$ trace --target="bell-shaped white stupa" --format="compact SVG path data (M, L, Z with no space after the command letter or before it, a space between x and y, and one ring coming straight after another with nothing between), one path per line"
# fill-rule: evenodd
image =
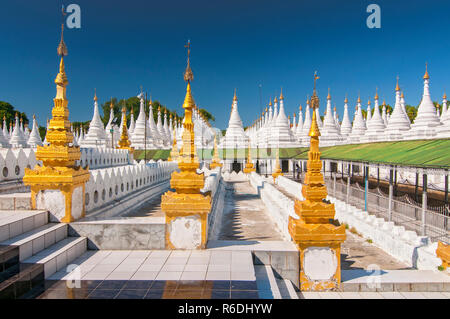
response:
M91 122L90 122L88 131L83 142L80 146L85 147L105 147L107 142L106 136L105 129L101 120L98 108L98 99L95 92L94 99L94 113Z
M27 142L20 126L19 118L17 113L16 112L15 121L15 125L9 142L13 148L23 148L27 147Z
M40 136L38 127L35 115L33 115L33 123L32 130L31 132L28 140L27 143L30 147L35 148L39 145L40 146L42 146L43 145L42 140Z
M388 123L385 131L385 135L387 140L399 140L403 139L407 135L409 135L410 125L409 121L406 117L401 104L401 96L400 89L398 81L398 76L397 79L397 84L395 89L396 93L395 105L391 115L388 119Z
M152 141L153 134L146 119L145 107L144 98L142 92L137 96L140 100L140 108L138 117L135 124L135 128L131 137L131 146L136 149L150 149L154 148L153 139ZM150 112L150 117L153 117L152 112Z
M342 138L336 125L335 119L334 119L331 106L331 98L330 91L328 91L327 102L326 113L324 119L322 128L320 130L321 136L320 134L319 141L321 146L326 146L335 145L341 142Z
M348 98L346 97L344 101L344 112L343 119L341 124L341 128L340 132L343 137L346 137L351 134L352 130L352 126L349 115L348 110Z
M280 99L280 106L278 114L275 122L270 129L269 143L269 147L276 148L289 148L298 147L299 144L290 127L288 118L286 116L284 106L284 96L281 90Z
M367 129L366 124L363 117L361 105L361 100L358 96L356 111L353 123L352 130L351 134L347 137L351 143L358 143L361 141L361 137L364 136Z
M224 137L221 142L220 148L229 150L230 149L248 148L248 138L245 133L241 119L239 115L238 108L237 97L235 92L233 99L232 107L228 127L226 133Z
M367 130L365 134L361 139L361 141L366 142L373 142L383 140L384 136L385 129L385 125L379 109L379 97L377 91L374 100L374 107L373 116L367 122Z
M431 99L430 95L429 84L430 78L427 69L424 76L424 84L423 95L422 100L418 108L417 115L415 119L413 124L411 124L411 129L408 133L409 139L431 138L436 136L437 131L435 129L441 125L439 117L437 116L435 107Z
M303 130L303 118L302 107L300 104L299 108L298 123L295 134L296 137L298 142L301 143L302 136Z

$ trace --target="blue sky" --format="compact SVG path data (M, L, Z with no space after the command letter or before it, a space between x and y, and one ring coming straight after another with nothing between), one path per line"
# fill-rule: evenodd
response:
M414 1L386 0L255 1L251 0L167 1L90 1L84 0L62 1L1 1L0 40L0 100L7 101L31 116L35 112L41 125L50 114L55 94L54 80L59 62L56 50L60 35L60 4L78 3L81 8L81 29L66 29L65 38L69 53L66 59L66 70L69 79L68 94L71 121L91 120L92 112L94 87L101 103L113 96L121 98L138 94L140 85L156 99L171 109L177 109L180 115L185 91L185 84L182 77L186 59L184 44L188 38L192 42L191 63L194 74L193 95L199 107L207 109L216 116L216 126L226 129L234 90L237 87L240 114L245 126L250 124L261 111L258 85L262 84L262 96L264 108L270 97L283 91L287 114L297 113L299 104L305 105L306 96L312 92L312 74L316 69L319 73L318 90L321 101L321 114L325 110L327 90L330 86L333 100L342 119L344 94L349 96L350 106L354 107L359 90L365 107L368 99L373 99L376 87L389 104L393 104L395 81L397 74L408 104L417 105L421 99L425 61L429 63L432 99L440 101L444 91L450 92L449 17L450 2L445 0ZM366 25L366 8L372 2L381 6L381 29L369 29Z

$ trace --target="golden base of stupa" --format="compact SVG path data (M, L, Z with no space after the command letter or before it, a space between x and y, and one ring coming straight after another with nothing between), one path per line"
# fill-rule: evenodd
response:
M450 245L442 243L443 242L438 242L438 247L436 251L436 255L442 260L442 266L444 269L448 269L446 268L450 267Z

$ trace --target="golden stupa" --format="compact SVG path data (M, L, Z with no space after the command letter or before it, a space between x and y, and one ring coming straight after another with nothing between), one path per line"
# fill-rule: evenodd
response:
M218 150L217 141L217 135L215 135L214 138L214 149L212 161L210 165L210 169L214 169L217 167L222 167L223 165L224 164L220 163L220 159Z
M249 138L248 145L248 152L247 157L246 164L243 170L244 173L247 174L251 173L256 171L256 167L255 169L254 166L252 162L251 155L251 145L250 140Z
M133 146L132 148L128 136L128 132L126 120L126 109L124 105L122 108L122 127L120 139L118 142L118 149L127 149L131 155L132 153L133 155L134 150Z
M302 201L296 200L294 207L296 213L300 219L295 219L290 216L288 228L290 233L300 252L300 289L303 291L335 290L339 287L341 278L340 261L340 245L346 239L345 227L334 220L335 210L334 205L326 201L327 191L321 171L322 163L320 159L319 142L320 131L317 122L315 109L319 107L319 100L316 93L316 80L319 78L315 73L314 78L314 89L310 104L313 110L312 124L309 132L310 140L310 149L308 153L307 170L302 189L302 193L305 199ZM305 253L309 250L317 249L318 247L331 250L331 254L335 259L337 267L333 275L328 280L315 280L310 278L305 270Z
M31 189L32 209L38 208L36 204L36 198L41 191L52 190L59 190L64 197L64 216L59 216L61 222L71 222L77 218L84 217L85 211L85 183L90 179L89 168L82 168L75 163L80 159L81 155L79 146L73 146L73 135L69 118L68 101L66 95L66 88L68 81L65 70L64 58L68 53L63 37L64 25L62 23L61 38L57 51L61 58L58 73L55 80L56 88L56 96L54 99L54 106L52 110L52 118L49 123L46 138L48 145L42 146L37 146L36 159L42 161L43 166L37 166L33 169L26 168L23 180L25 185L29 185ZM73 207L74 208L82 211L72 211ZM81 199L81 205L78 204Z
M191 92L191 88L190 83L193 79L193 74L191 69L189 60L190 50L190 42L187 46L188 50L187 66L184 75L184 79L187 83L186 93L183 105L185 112L182 139L183 142L178 160L178 166L179 170L172 173L170 185L175 192L169 191L162 195L161 204L161 208L166 217L166 247L169 249L178 249L171 240L171 234L173 222L178 218L186 217L199 218L201 222L201 243L196 247L201 249L206 247L207 233L207 217L211 207L211 195L203 195L200 191L204 186L204 177L203 173L198 174L199 162L195 152L194 135L194 124L192 120L192 116L195 105Z

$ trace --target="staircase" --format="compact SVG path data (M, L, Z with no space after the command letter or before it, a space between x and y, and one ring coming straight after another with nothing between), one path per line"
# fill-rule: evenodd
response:
M49 223L49 216L47 211L29 210L19 210L0 210L0 299L31 298L44 290L45 279L68 265L75 259L87 251L87 239L83 237L68 237L68 225L61 223ZM12 197L15 201L16 196L1 197L0 203L6 207L5 200L11 202Z

